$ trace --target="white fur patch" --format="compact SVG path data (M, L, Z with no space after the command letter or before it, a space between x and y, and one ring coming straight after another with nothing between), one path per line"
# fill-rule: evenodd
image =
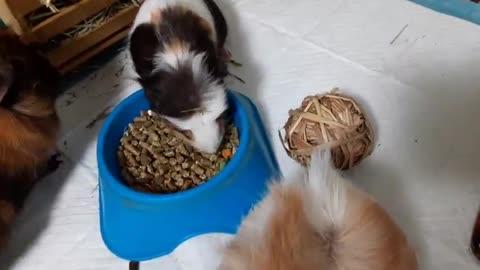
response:
M332 162L330 149L323 149L317 148L312 154L311 164L308 171L308 175L304 178L305 184L305 210L307 215L314 226L321 231L323 226L331 226L338 227L344 224L344 220L346 213L348 192L350 187L348 182L344 179L334 167Z
M195 54L187 49L183 50L171 49L161 52L156 55L154 60L155 70L163 70L169 72L173 71L181 66L189 66L193 74L193 79L198 86L202 97L202 101L201 105L202 111L195 114L187 119L181 119L165 117L171 122L181 129L190 130L193 135L194 146L200 150L211 153L217 150L222 140L224 134L222 133L216 120L227 108L226 94L224 85L219 82L214 80L205 65L205 53L201 53Z
M308 220L316 229L319 233L328 232L333 228L337 228L343 225L345 221L349 183L341 177L331 163L330 150L316 150L312 155L312 159L311 166L308 170L308 174L304 177L296 176L289 179L284 179L278 183L274 183L271 185L280 185L283 190L298 189L302 191L303 207L305 215ZM271 193L270 191L265 198L256 206L242 222L239 233L242 236L237 238L249 246L255 246L262 241L265 231L268 227L275 212L282 206L273 200Z
M198 149L205 152L212 153L217 150L223 138L223 134L216 120L227 108L226 94L224 86L222 84L214 83L207 85L207 89L202 89L203 93L202 102L202 107L204 111L196 113L187 119L181 119L165 117L171 122L181 129L192 131L194 146Z
M194 78L195 82L200 83L200 82L211 83L211 76L208 71L205 62L206 52L199 53L195 53L189 50L189 48L186 44L179 48L170 48L168 44L165 44L165 51L161 51L154 55L154 70L163 70L169 72L177 69L181 66L185 67L190 65Z
M167 48L168 44L164 44L166 51L159 51L154 57L153 61L155 70L159 70L170 71L175 70L184 65L192 65L193 60L196 56L193 52L188 50L188 47L173 50Z
M162 10L168 7L177 6L183 6L188 8L208 22L210 26L213 31L213 41L216 42L217 38L214 25L214 19L210 12L208 8L202 0L145 0L141 6L134 21L130 35L138 25L145 23L150 23L152 16L152 11L157 10Z

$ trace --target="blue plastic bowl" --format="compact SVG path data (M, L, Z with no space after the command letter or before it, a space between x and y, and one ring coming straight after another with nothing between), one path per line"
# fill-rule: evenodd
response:
M148 260L170 253L182 242L197 235L216 232L234 234L242 219L256 202L260 200L266 191L269 180L278 178L281 174L256 107L248 98L238 93L229 91L228 96L234 122L239 130L240 144L233 158L220 173L204 184L193 189L173 194L160 195L143 193L132 190L122 182L116 152L121 138L128 125L143 110L148 110L149 106L142 89L127 98L113 111L104 124L100 133L97 146L97 154L99 173L100 223L103 240L111 252L126 260L139 261Z

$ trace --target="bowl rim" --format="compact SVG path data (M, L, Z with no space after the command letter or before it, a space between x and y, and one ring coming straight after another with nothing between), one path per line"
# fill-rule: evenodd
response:
M246 154L248 142L250 141L250 127L247 115L244 106L239 99L244 96L227 88L227 96L228 102L234 103L239 116L240 123L237 127L241 139L237 150L233 157L220 172L209 180L199 186L183 191L166 194L153 194L140 192L128 187L122 183L122 179L118 179L112 173L108 167L106 161L105 154L107 150L104 143L107 139L107 133L112 127L114 120L118 118L120 113L124 111L134 100L138 99L140 95L144 95L144 90L140 89L131 94L119 103L105 121L100 131L97 142L97 160L99 176L99 189L103 188L102 182L118 193L122 196L138 202L152 203L188 199L192 197L199 196L205 194L224 182L229 180L230 177L239 166L239 164Z

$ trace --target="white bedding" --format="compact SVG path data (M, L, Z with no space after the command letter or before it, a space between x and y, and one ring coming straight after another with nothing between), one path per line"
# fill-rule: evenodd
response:
M285 154L276 133L286 120L288 110L299 105L304 96L327 91L337 86L357 98L367 110L377 132L378 141L374 154L350 173L352 180L375 195L405 229L418 251L422 270L460 270L475 269L479 266L468 251L469 238L480 199L480 123L478 119L480 112L480 26L437 13L403 0L371 0L367 1L345 0L224 0L223 4L231 29L230 46L236 59L245 65L232 71L247 81L246 86L232 80L231 88L244 92L256 102L262 112L284 174L289 175L299 168ZM66 156L66 161L58 171L43 182L33 194L15 230L11 245L0 261L0 269L27 270L67 269L72 270L119 270L128 268L127 262L115 257L105 248L99 233L96 155L96 138L102 122L98 121L90 128L86 127L102 112L140 87L131 79L131 68L124 51L101 69L66 92L57 103L64 126L62 136L58 144ZM230 238L226 235L204 235L184 243L171 255L143 264L141 269L192 270L214 269L221 245Z

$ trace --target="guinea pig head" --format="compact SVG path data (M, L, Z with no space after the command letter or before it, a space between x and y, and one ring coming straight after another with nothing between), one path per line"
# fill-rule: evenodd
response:
M194 146L201 151L211 153L217 150L223 138L226 123L225 118L227 107L226 94L225 87L221 81L215 79L204 67L204 53L196 54L190 52L189 56L180 63L176 63L174 59L164 59L157 65L157 69L148 76L139 80L144 87L146 96L151 106L152 111L164 117L180 129L191 132ZM170 66L168 61L173 61Z
M136 26L130 37L130 51L135 68L139 76L139 82L143 87L152 111L164 117L182 130L191 131L194 146L201 151L211 153L217 150L223 138L226 121L223 120L227 106L224 78L228 75L227 65L216 40L213 26L198 14L182 5L173 5L164 9L152 10L150 22Z

